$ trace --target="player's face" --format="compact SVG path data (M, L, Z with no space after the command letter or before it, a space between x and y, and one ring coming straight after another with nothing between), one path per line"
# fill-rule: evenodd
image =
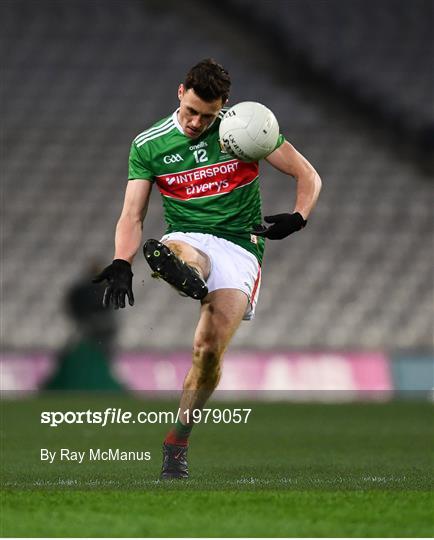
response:
M200 136L210 125L217 117L223 105L221 98L211 102L207 102L198 97L192 88L187 89L181 84L178 90L178 97L180 101L180 107L178 113L178 120L185 134L189 137L194 139Z

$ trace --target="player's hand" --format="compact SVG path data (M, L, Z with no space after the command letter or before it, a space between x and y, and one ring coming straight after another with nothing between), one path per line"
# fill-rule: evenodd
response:
M103 306L108 307L111 301L116 309L125 307L125 296L127 296L130 305L134 306L134 297L132 289L132 279L133 275L130 263L122 259L116 259L98 275L92 280L95 283L99 283L107 279L107 284L103 298Z
M270 216L265 216L264 221L269 224L272 224L268 227L261 224L253 226L251 233L257 236L261 236L273 240L278 239L282 239L299 230L305 227L307 222L298 211L292 214L288 213L284 213Z

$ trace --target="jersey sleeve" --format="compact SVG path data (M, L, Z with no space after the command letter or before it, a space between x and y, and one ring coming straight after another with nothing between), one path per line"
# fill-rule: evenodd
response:
M279 148L285 141L286 140L283 134L280 133L278 138L277 142L273 151Z
M138 148L133 140L131 145L129 157L128 168L128 180L140 179L144 179L153 182L154 180L154 173L152 170L150 162L147 158L147 148L145 144L143 147Z

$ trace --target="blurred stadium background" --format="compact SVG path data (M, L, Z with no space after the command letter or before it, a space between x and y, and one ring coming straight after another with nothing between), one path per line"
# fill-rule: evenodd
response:
M256 320L242 325L228 353L222 388L391 389L428 390L433 387L433 217L432 184L434 139L432 1L379 0L375 2L330 0L223 0L217 3L138 0L1 0L0 5L2 156L2 389L31 389L41 385L53 370L55 355L74 339L79 315L72 319L65 311L65 300L74 284L88 280L92 267L105 266L112 258L114 229L122 204L130 142L136 134L177 107L176 90L187 69L200 59L212 56L228 68L233 80L231 103L247 100L261 101L275 112L285 136L315 165L324 182L323 192L307 229L283 242L268 243ZM136 306L107 316L102 330L113 335L115 377L133 388L179 387L187 365L198 305L176 295L169 287L154 282L139 255L134 264ZM294 197L294 186L264 163L262 170L264 214L290 210ZM160 237L164 230L159 194L153 193L143 237Z

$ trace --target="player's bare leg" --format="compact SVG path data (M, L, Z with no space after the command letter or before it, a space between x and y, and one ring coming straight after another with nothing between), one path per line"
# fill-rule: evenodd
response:
M183 296L189 296L200 301L209 293L205 281L210 273L210 265L209 258L201 251L182 241L168 241L164 243L154 239L148 239L143 246L143 252L146 260L153 271L153 277L161 278L177 289Z
M202 303L200 317L195 334L193 348L193 363L184 381L183 392L180 403L181 410L201 408L217 386L221 375L223 355L230 341L241 322L247 307L247 295L241 291L236 289L220 289L209 294ZM186 417L181 415L181 420L186 423Z
M209 258L205 253L185 242L176 240L168 240L163 242L166 245L174 252L177 257L178 257L190 266L196 269L205 281L208 277L210 272L211 266Z
M235 289L220 289L211 293L202 301L200 317L194 337L192 365L185 379L180 404L180 417L178 422L165 439L163 449L163 466L161 479L188 478L187 453L188 438L193 427L192 416L193 410L202 408L217 386L221 376L223 355L232 337L242 321L248 302L247 296L242 291Z

